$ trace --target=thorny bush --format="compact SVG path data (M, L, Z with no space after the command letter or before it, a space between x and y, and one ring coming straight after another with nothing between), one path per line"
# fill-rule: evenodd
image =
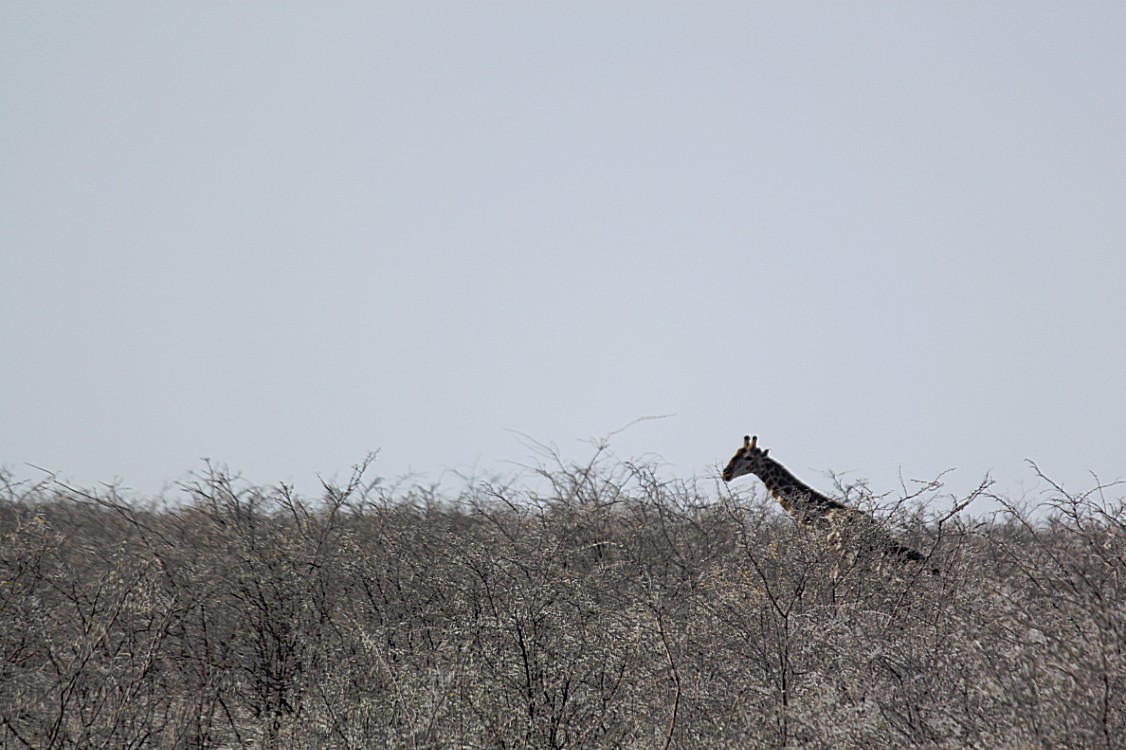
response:
M588 465L558 465L518 484L471 482L454 498L424 487L395 487L365 479L366 461L344 486L326 485L323 499L310 503L285 486L257 488L210 466L175 504L125 502L113 490L81 491L58 485L27 486L8 481L0 507L0 748L779 748L1126 748L1126 510L1101 487L1077 496L1054 486L1039 507L1020 507L990 493L988 482L966 499L944 499L937 481L884 511L862 488L841 488L851 504L866 506L927 556L925 564L879 565L858 555L843 560L798 529L749 483L734 494L711 480L667 480L649 466L615 462L600 452ZM973 517L966 506L988 495L1004 509L991 517Z

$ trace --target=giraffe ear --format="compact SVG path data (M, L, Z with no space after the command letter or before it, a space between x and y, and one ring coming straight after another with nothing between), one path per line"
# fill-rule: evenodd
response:
M769 449L766 449L762 451L762 455L764 458L768 456L769 452Z

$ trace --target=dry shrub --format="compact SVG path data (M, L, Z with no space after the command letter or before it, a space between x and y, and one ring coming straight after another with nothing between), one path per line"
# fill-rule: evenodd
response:
M557 464L520 483L468 482L457 497L365 479L366 461L345 486L326 485L322 499L307 502L285 487L255 487L211 466L188 487L182 503L145 506L120 499L114 491L87 492L55 485L26 488L7 480L0 521L0 746L36 748L653 748L910 748L1126 747L1126 510L1104 487L1076 496L1055 486L1038 507L1019 507L981 487L972 496L944 504L938 481L883 512L861 486L841 490L927 554L927 563L894 565L859 554L843 558L800 531L749 483L735 496L710 481L664 479L653 467L616 462L600 450L587 465ZM989 519L968 516L968 502L987 495L1004 508Z

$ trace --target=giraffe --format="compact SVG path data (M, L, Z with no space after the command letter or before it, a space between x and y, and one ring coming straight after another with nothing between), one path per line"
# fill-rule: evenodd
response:
M800 527L821 533L831 545L841 552L855 553L855 549L845 549L858 541L885 557L894 557L904 561L919 562L924 560L923 555L913 548L898 543L867 513L826 497L802 482L778 462L768 456L769 450L757 447L757 437L745 436L743 446L739 448L722 472L722 479L726 482L747 474L753 474L761 480L770 494Z

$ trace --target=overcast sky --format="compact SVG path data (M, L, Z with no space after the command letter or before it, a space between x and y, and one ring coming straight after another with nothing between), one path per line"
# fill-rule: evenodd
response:
M41 478L40 466L85 487L116 480L137 493L154 493L214 459L257 483L292 482L307 492L378 449L374 474L444 479L460 474L509 476L536 457L520 434L557 447L566 458L588 458L594 438L649 415L610 441L621 458L658 457L669 477L711 476L750 432L797 475L826 490L830 470L882 492L953 467L948 487L965 492L988 472L1014 497L1037 488L1025 458L1074 490L1126 475L1126 3L745 2L57 3L4 1L0 9L0 463L18 478Z

